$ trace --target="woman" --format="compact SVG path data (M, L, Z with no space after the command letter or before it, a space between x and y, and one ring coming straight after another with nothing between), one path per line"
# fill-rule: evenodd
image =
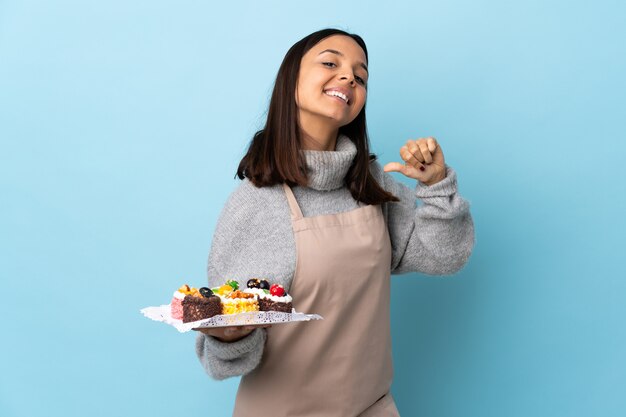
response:
M334 28L313 33L296 43L287 53L278 72L264 129L256 133L236 173L243 181L230 196L220 216L211 247L208 270L210 286L217 286L227 278L245 282L252 277L265 277L284 286L292 296L297 311L321 314L325 320L261 328L246 327L201 330L196 345L198 356L208 374L217 379L241 375L234 416L395 416L399 415L389 391L392 379L391 347L389 317L390 275L414 271L430 274L450 274L460 269L469 257L474 242L473 225L467 202L457 194L455 171L445 165L442 150L434 137L408 141L399 151L404 163L391 162L383 169L369 150L365 117L368 71L367 47L360 37ZM397 182L386 171L397 171L417 180L415 191ZM418 208L416 197L424 203Z

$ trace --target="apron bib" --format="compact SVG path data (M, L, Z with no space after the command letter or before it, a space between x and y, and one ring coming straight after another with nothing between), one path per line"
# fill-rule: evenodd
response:
M291 189L283 184L289 204L296 246L296 269L289 292L297 311L320 314L325 320L278 325L267 329L267 338L262 360L256 369L242 377L235 402L234 417L400 417L389 391L393 375L389 313L391 245L381 206L366 205L347 212L304 218Z

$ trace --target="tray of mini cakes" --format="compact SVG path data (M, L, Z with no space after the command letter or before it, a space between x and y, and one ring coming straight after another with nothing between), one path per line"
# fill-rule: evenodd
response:
M186 332L198 328L211 328L218 327L275 324L323 319L320 315L300 313L293 308L292 297L285 291L284 287L278 284L272 284L266 279L253 278L247 281L246 288L240 288L238 281L234 280L229 280L223 285L213 288L204 287L195 288L185 284L175 291L170 304L144 308L140 311L145 317L171 325L181 332Z

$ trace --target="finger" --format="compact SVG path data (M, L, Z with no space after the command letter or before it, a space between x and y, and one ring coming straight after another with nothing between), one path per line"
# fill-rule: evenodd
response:
M399 172L408 177L416 179L423 177L424 166L422 166L418 169L410 165L402 164L396 162L392 162L385 165L384 170L386 172Z
M427 140L427 142L428 148L432 155L435 151L438 145L436 139L432 137L428 137Z
M403 170L404 165L398 162L393 162L386 164L384 167L384 172L401 172L402 168Z
M200 332L206 335L209 335L210 337L210 333L207 329L203 328L192 328L192 330Z
M244 326L229 326L231 327L226 327L224 333L230 336L234 336L238 335L245 334L247 331Z
M271 324L257 324L253 325L249 325L244 327L244 330L247 331L252 331L258 328L262 328L271 327Z
M249 325L245 326L238 326L237 329L237 333L240 335L246 335L252 332L255 328L255 326L252 326Z
M410 152L406 146L402 151L403 160L404 160L407 165L412 166L417 168L418 167L422 166L423 162L417 159L415 155ZM418 153L419 154L421 159L421 155L418 151Z
M426 164L430 164L433 160L432 155L429 150L428 146L425 140L421 140L417 142L417 144Z
M416 142L411 140L409 141L408 141L406 145L405 145L408 150L410 154L410 155L414 157L416 162L423 163L424 159L420 150ZM412 163L412 165L416 166L420 166L416 163ZM412 161L409 161L405 159L408 163Z
M418 167L422 165L422 162L417 159L413 154L408 151L408 149L404 149L402 154L403 158L402 158L405 162L407 164L411 166Z
M401 146L399 153L401 157L401 158L404 162L411 163L411 159L414 158L412 154L410 152L407 146L406 145L402 147Z

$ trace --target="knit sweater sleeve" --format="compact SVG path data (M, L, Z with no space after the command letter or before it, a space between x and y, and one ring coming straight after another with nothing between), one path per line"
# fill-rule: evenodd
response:
M446 165L446 177L438 183L428 186L417 181L416 188L412 189L397 181L388 173L384 172L382 166L376 161L371 164L372 173L383 187L401 200L397 202L385 203L383 208L386 218L392 246L392 260L391 271L393 275L411 272L418 272L434 275L448 275L459 271L468 260L474 245L474 225L469 209L469 203L458 194L456 172L450 167Z
M207 273L210 288L222 285L228 279L236 279L241 283L245 279L250 258L241 255L246 253L245 244L251 240L247 235L255 222L254 214L246 208L250 206L244 200L248 197L243 182L229 197L219 217L214 234L209 255ZM220 380L249 373L259 364L262 357L266 336L266 329L258 328L242 339L231 343L222 342L213 337L198 333L196 340L196 353L203 367L209 376L215 379Z

